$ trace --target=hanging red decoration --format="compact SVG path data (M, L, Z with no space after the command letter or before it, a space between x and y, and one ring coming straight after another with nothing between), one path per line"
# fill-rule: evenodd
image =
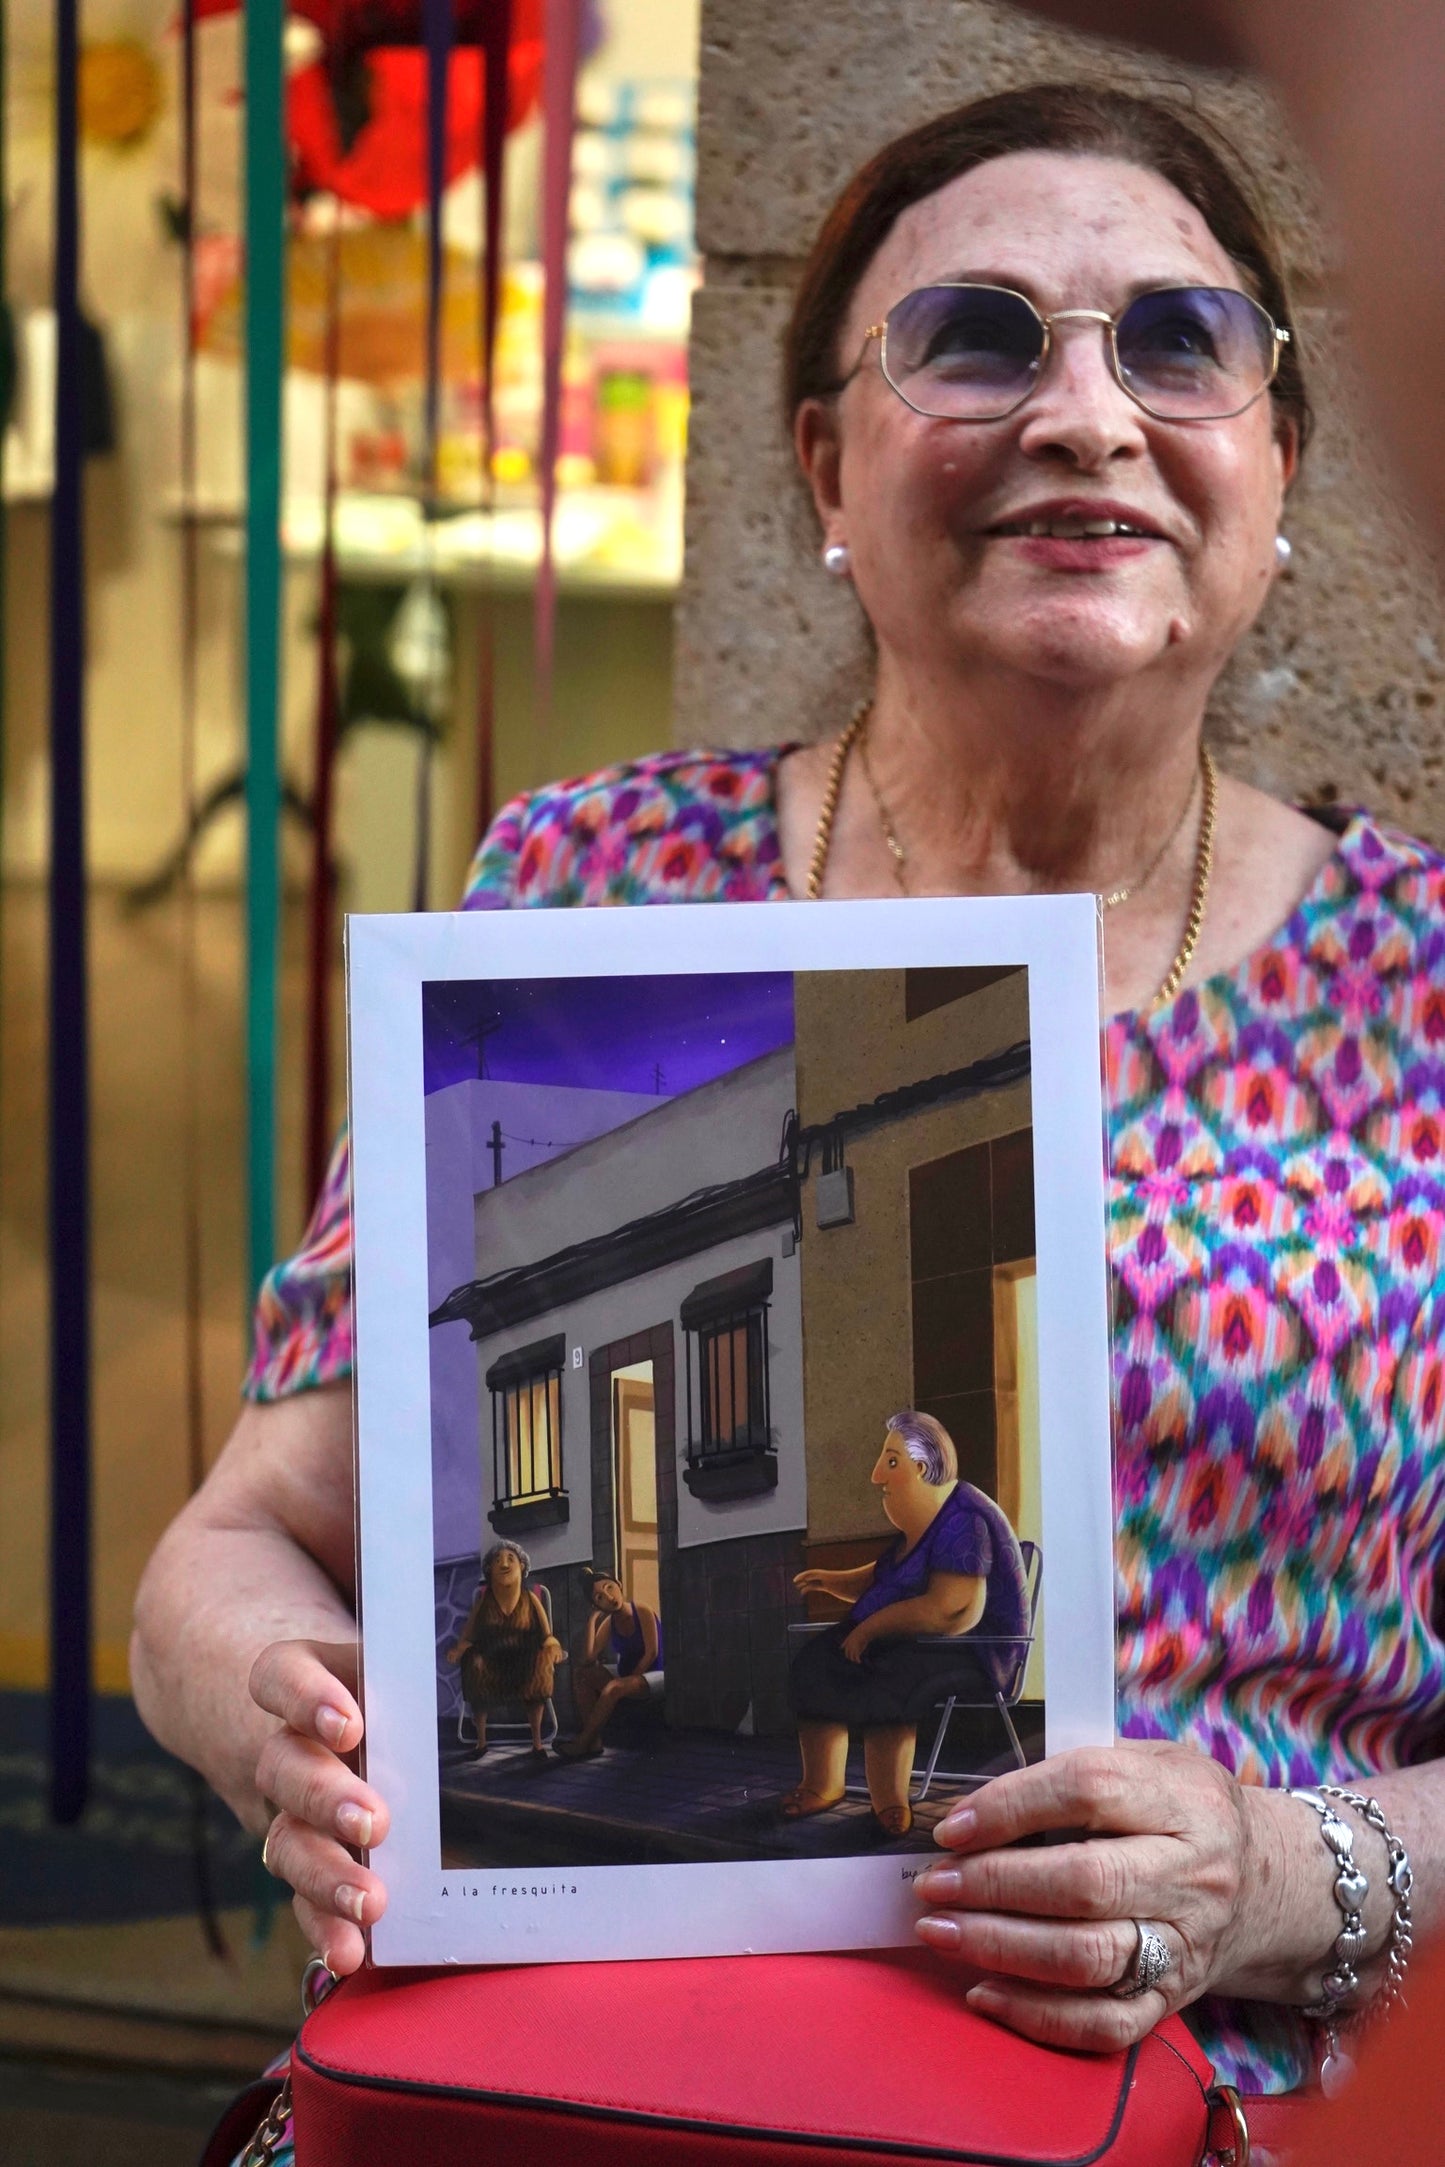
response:
M427 68L421 0L295 0L289 12L311 24L321 34L323 53L289 77L286 94L286 124L293 194L327 193L382 220L405 218L427 201ZM484 53L495 0L456 0L444 174L448 186L479 164L485 92ZM526 120L539 104L543 67L543 0L512 0L507 110L508 130ZM236 0L197 0L201 16L234 12Z

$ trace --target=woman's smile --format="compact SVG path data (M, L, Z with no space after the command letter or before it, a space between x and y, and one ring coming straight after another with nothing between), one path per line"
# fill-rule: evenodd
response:
M1032 503L989 523L982 531L985 542L1010 545L1026 561L1050 570L1093 573L1131 562L1169 545L1167 533L1160 521L1142 509L1118 500L1074 497Z

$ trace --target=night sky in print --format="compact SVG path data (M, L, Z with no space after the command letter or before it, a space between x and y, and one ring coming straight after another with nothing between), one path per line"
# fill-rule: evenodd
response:
M426 983L423 987L424 1073L427 1093L473 1078L675 1097L794 1041L792 974L737 973Z

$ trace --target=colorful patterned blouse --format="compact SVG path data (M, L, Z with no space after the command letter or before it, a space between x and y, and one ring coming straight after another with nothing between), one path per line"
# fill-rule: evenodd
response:
M1445 860L1359 815L1287 925L1235 971L1213 977L1157 1013L1115 1016L1104 1030L1110 1127L1109 1238L1115 1303L1120 1727L1125 1737L1188 1739L1253 1783L1345 1780L1429 1755L1445 1704L1445 1651L1433 1606L1445 1518L1440 1255L1445 1222ZM542 791L507 808L487 836L469 877L466 908L785 897L774 802L776 750L703 755L669 754ZM351 1357L344 1141L298 1255L272 1272L261 1297L248 1395L265 1400L348 1374ZM1303 2083L1313 2066L1304 2022L1284 2007L1206 2004L1192 2013L1221 2073L1247 2093Z

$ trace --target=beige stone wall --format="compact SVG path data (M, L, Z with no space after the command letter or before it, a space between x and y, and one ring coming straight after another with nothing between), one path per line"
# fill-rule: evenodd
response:
M1028 1126L1033 1118L1028 1080L974 1100L938 1107L848 1142L846 1159L854 1174L854 1224L823 1230L816 1227L815 1180L804 1187L801 1254L809 1543L827 1543L888 1533L870 1477L889 1413L914 1401L908 1185L908 1169ZM799 1118L808 1125L902 1085L994 1053L1028 1035L1028 978L1022 973L907 1023L904 1008L904 972L800 973L794 983Z
M1243 151L1282 234L1321 429L1287 515L1295 560L1215 697L1212 735L1230 769L1280 794L1367 803L1437 841L1445 841L1445 650L1440 589L1397 504L1339 353L1330 255L1311 180L1266 97L1253 85L1185 72L1058 32L988 0L702 0L699 230L707 283L697 298L693 344L694 419L688 482L686 571L678 627L674 731L679 742L758 743L839 728L863 680L860 628L849 596L821 573L811 521L794 481L777 401L777 349L796 269L828 204L854 167L889 137L953 103L1015 83L1080 74L1147 86L1185 84Z

